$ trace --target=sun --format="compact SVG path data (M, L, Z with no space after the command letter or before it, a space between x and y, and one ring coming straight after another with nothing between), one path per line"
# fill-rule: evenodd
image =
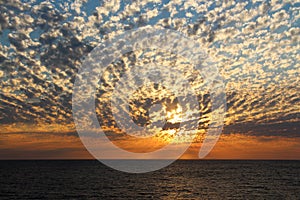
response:
M173 109L167 112L166 115L166 120L171 123L174 124L183 122L182 121L182 110L181 106L178 105L176 109Z

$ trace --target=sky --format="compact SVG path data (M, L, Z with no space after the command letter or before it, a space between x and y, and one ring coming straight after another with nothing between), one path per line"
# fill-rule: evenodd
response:
M282 0L258 1L206 1L186 0L162 1L152 0L122 1L118 0L110 1L68 1L2 0L0 10L0 159L88 159L92 158L81 142L74 123L72 112L72 95L77 73L81 69L83 59L96 47L103 42L129 30L137 29L148 25L177 31L199 43L217 67L225 83L226 102L227 108L222 135L207 159L300 159L300 88L299 84L300 60L300 4L295 1ZM188 77L192 86L196 91L199 102L201 116L198 120L197 137L193 139L193 143L182 157L184 159L196 159L208 126L211 121L211 109L210 98L200 75L191 68L192 64L186 59L168 52L153 49L128 53L115 60L104 73L97 90L96 109L99 122L113 143L129 151L140 152L152 150L170 142L182 121L180 106L174 94L161 85L153 85L139 88L131 98L130 114L134 122L142 126L149 124L149 109L156 101L163 105L167 122L161 130L156 130L155 140L138 142L129 138L118 126L114 118L109 101L113 94L114 87L128 69L154 61L161 65L180 70ZM183 145L189 136L183 136L178 143ZM154 113L156 121L162 116L158 113ZM125 105L121 104L119 110L125 110ZM129 80L128 87L136 83Z

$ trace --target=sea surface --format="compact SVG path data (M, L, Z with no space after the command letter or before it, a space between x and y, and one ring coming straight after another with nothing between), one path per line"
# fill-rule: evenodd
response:
M105 199L214 199L291 199L300 200L300 161L224 161L216 160L204 161L180 160L161 170L144 174L130 174L117 171L109 168L97 161L90 160L64 161L0 161L0 199Z

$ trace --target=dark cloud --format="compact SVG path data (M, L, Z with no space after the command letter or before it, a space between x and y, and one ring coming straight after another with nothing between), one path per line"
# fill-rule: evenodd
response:
M260 136L275 136L294 137L300 137L299 133L300 129L300 125L299 122L282 122L272 123L262 124L256 123L250 122L252 123L240 123L232 125L225 126L224 131L225 134L230 134L235 133L251 135Z

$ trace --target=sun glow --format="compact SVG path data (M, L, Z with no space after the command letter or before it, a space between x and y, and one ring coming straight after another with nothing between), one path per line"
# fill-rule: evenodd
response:
M177 108L167 112L166 114L166 118L168 122L175 124L176 123L181 123L182 121L182 110L181 106L178 105Z

